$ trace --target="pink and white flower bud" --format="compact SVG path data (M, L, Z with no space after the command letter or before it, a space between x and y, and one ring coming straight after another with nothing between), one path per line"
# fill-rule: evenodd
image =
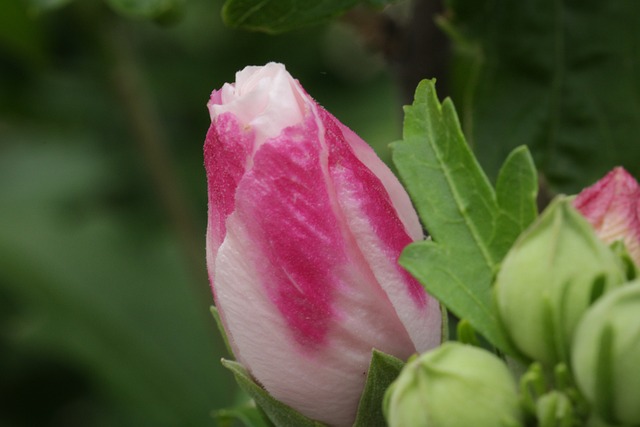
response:
M622 167L616 167L594 185L583 190L574 200L573 204L592 225L595 229L598 236L608 244L622 239L629 254L636 264L640 266L640 187L636 179L632 176Z
M204 146L208 186L207 264L215 301L236 358L271 395L311 418L341 427L353 424L373 348L403 359L439 345L441 318L438 302L426 294L421 285L396 263L401 251L408 243L423 238L421 226L408 197L400 183L366 143L313 100L280 64L270 63L262 67L248 67L236 74L236 82L213 92L208 106L212 122Z

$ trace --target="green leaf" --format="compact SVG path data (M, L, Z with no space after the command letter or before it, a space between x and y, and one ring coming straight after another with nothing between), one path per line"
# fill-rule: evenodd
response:
M635 279L639 276L640 271L639 270L640 267L634 262L629 253L625 245L623 240L617 240L610 245L611 250L620 258L624 266L627 280L631 281Z
M497 227L502 244L500 250L504 256L520 233L531 224L537 215L537 208L536 201L538 189L537 173L530 153L526 146L519 146L507 158L499 173L496 185L496 195L501 214Z
M454 98L461 110L465 133L490 177L495 177L502 161L514 147L524 144L531 149L536 164L552 187L561 192L571 194L596 181L615 165L622 165L635 176L640 176L640 144L631 136L640 134L640 57L637 53L640 42L640 1L604 1L590 0L575 2L544 0L517 2L506 0L449 0L449 21L444 26L454 29L456 58L453 75L459 77L455 83Z
M613 398L615 396L614 381L614 361L613 351L615 332L611 323L609 323L602 329L599 339L600 344L599 348L600 350L597 356L595 371L595 388L594 405L598 414L604 419L609 420L617 419L614 414L616 404Z
M182 0L106 0L106 2L118 12L130 17L143 18L159 18L173 14L182 4Z
M386 423L382 409L382 404L384 395L388 387L398 376L404 364L401 360L389 355L374 349L363 393L360 400L358 411L354 427L385 427Z
M277 427L287 427L291 426L302 427L321 427L325 424L310 419L301 414L288 406L272 397L269 393L255 382L244 367L237 362L229 360L222 359L222 364L233 373L238 385L253 398L256 403Z
M242 423L246 427L272 427L273 425L259 408L254 405L245 405L219 410L214 412L214 416L219 427L231 427L236 420Z
M222 10L222 15L225 22L228 26L242 28L248 30L261 31L269 33L279 33L322 22L340 14L357 4L361 0L329 0L321 1L291 0L226 0Z
M516 354L501 330L492 302L491 289L492 280L502 258L521 230L531 219L531 206L534 202L531 192L532 180L530 175L534 174L525 149L518 149L506 164L500 186L500 205L493 189L465 141L453 104L449 98L440 105L435 90L435 81L424 81L419 84L413 105L405 107L404 139L392 145L394 162L424 225L433 240L413 243L406 248L399 262L422 283L426 289L460 318L466 318L472 326L493 344L507 353ZM508 201L508 191L518 194L521 189L525 195L518 195L519 201ZM508 224L509 230L505 233L498 227ZM519 168L527 166L525 172Z

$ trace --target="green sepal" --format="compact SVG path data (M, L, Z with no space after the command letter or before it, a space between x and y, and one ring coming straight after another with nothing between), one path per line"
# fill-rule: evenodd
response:
M456 336L458 341L464 344L480 347L480 343L474 330L470 323L465 319L461 319L458 323L457 328L457 332Z
M546 391L548 386L542 366L539 362L533 362L529 367L525 373L520 377L519 386L521 405L522 409L529 413L531 415L535 415L537 412L536 402Z
M626 277L628 281L632 281L638 277L639 273L639 267L635 263L631 257L626 247L626 246L622 240L617 240L610 245L611 250L622 260L625 270Z
M451 333L449 328L450 326L449 313L447 308L444 304L440 303L441 317L441 334L440 345L450 340Z
M222 365L232 372L240 388L252 397L255 402L269 419L275 427L289 427L293 426L300 427L324 427L325 424L311 419L301 414L285 404L275 399L264 389L253 380L246 369L239 363L231 360L221 359Z
M230 356L234 357L234 355L231 347L225 330L222 324L220 317L219 312L214 305L210 306L210 311L214 319L218 329L223 339L227 351Z
M548 393L540 397L536 403L536 413L539 427L571 427L575 425L575 415L571 401L568 396L558 390L553 390Z
M615 332L611 324L607 324L603 329L599 338L600 343L595 370L595 396L593 403L598 414L605 420L611 422L615 420L615 403L614 399L615 393L613 379L613 345Z
M392 356L374 349L371 360L363 393L360 399L356 420L353 427L386 427L386 422L383 415L382 404L385 393L390 384L396 379L405 363L393 356Z
M249 404L218 410L213 413L213 416L217 423L218 427L232 427L236 422L236 421L241 423L246 427L273 427L273 424L257 406Z

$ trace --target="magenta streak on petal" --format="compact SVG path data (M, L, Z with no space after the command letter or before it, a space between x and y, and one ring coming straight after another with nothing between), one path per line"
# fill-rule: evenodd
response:
M393 205L389 196L380 180L366 167L358 159L354 154L342 134L335 118L323 109L319 108L318 113L325 127L325 139L330 152L329 157L329 168L336 171L339 169L342 176L342 182L350 185L350 193L355 195L358 199L362 210L371 224L371 228L385 246L386 256L394 262L398 271L405 280L409 293L416 304L421 308L427 304L427 295L420 283L401 267L397 261L403 249L413 241L409 236Z
M213 260L226 234L225 220L234 210L234 201L236 188L245 171L247 160L253 149L253 132L241 130L241 126L230 112L217 117L210 127L206 137L204 148L204 157L208 188L208 235L207 250L211 252L206 258ZM213 280L213 266L209 265L209 273Z
M281 135L264 143L255 154L253 167L244 177L238 189L236 213L255 240L256 249L264 260L263 264L258 266L258 271L269 296L285 319L297 343L307 350L314 350L323 344L331 322L336 314L332 307L335 289L339 286L337 270L346 262L345 246L333 208L327 192L325 175L321 163L321 147L318 141L318 129L311 114L302 124L285 129Z

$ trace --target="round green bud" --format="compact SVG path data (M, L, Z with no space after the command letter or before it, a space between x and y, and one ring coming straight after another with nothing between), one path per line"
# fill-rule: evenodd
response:
M399 376L386 392L384 404L385 416L390 427L453 427L466 426L483 427L520 426L522 417L516 383L505 363L495 355L485 350L456 342L448 342L435 349L423 354L411 361L404 367Z
M587 311L578 326L572 347L572 365L575 378L579 388L591 404L594 411L601 419L612 424L633 425L640 425L640 405L638 399L640 393L640 280L636 280L615 290L604 296Z
M523 233L506 256L496 279L494 292L499 316L509 338L524 355L550 368L561 362L568 362L568 352L575 327L584 312L599 295L624 282L625 278L623 265L619 258L596 236L591 226L570 204L565 198L553 202L530 228Z

